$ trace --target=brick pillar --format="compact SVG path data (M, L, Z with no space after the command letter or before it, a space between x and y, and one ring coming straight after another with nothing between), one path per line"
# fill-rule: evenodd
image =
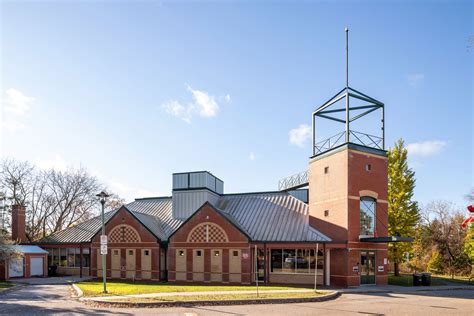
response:
M25 207L17 204L12 206L12 240L20 243L24 243L28 241L27 240L25 230Z

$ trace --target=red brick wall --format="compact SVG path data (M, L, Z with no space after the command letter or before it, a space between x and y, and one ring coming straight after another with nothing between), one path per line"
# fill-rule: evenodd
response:
M23 243L27 241L25 229L25 207L21 205L13 205L12 208L12 240L21 243Z
M344 286L359 285L360 274L353 271L353 266L357 265L360 260L360 249L371 250L376 250L376 276L377 284L387 284L386 266L383 272L377 272L377 266L382 265L387 252L387 244L371 244L359 242L360 224L360 197L366 195L376 197L376 236L387 236L388 218L388 177L387 173L388 161L386 157L349 149L347 149L310 162L310 199L309 203L310 211L310 225L328 235L337 244L327 244L328 248L331 248L330 264L331 272L331 285ZM324 215L325 210L329 210L329 216ZM324 173L324 167L328 167L328 173ZM370 163L370 171L365 170Z
M108 249L108 253L106 257L107 277L111 279L111 265L112 259L111 249L120 249L120 256L121 278L126 279L126 253L127 249L135 249L135 279L142 279L141 268L141 253L142 249L149 249L151 252L151 280L160 280L160 270L166 269L160 266L159 260L160 248L159 242L156 237L129 212L123 206L106 224L105 229L106 233L109 237L111 231L116 227L122 225L127 225L133 228L138 234L140 238L140 242L109 242ZM91 248L91 265L90 270L92 276L97 276L97 255L100 255L100 239L101 231L92 239Z
M170 238L168 250L168 265L169 269L168 280L172 282L176 280L176 249L186 249L186 259L187 281L192 283L193 277L193 249L204 249L204 283L211 283L211 249L222 249L222 282L225 283L229 282L229 253L230 249L241 249L242 253L242 284L251 284L251 274L252 264L248 240L246 236L217 212L214 209L211 205L206 204L197 212ZM212 223L217 225L224 230L228 238L228 242L221 242L217 243L211 242L188 242L187 239L190 232L198 225L207 222Z

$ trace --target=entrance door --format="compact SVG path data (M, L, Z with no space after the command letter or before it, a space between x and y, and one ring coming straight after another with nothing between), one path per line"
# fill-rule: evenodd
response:
M257 274L259 282L264 282L265 280L265 258L264 256L265 254L263 249L258 249L257 252Z
M375 284L375 251L361 251L360 266L360 283L361 285L366 284Z
M43 276L44 274L44 268L43 261L43 257L31 257L30 260L30 276Z

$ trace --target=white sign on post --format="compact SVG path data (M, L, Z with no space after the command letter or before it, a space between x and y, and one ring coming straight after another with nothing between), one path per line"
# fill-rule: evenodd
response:
M107 235L101 235L100 237L100 241L101 245L107 245Z
M107 255L107 245L101 245L100 249L101 255Z

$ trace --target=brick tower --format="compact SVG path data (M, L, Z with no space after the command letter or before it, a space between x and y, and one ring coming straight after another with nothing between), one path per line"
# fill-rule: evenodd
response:
M388 212L387 191L388 184L387 171L388 164L384 141L384 104L377 100L350 87L348 83L348 57L346 63L346 87L315 111L312 116L313 128L313 153L309 163L309 206L312 224L332 239L333 243L327 245L326 259L330 269L330 285L355 286L366 284L387 284L387 241ZM326 128L328 123L337 125L338 133L331 137L316 139L316 128L322 126L318 132L326 132L331 128ZM348 52L348 29L346 29L346 52ZM374 132L377 136L366 133L367 129ZM374 115L379 112L374 124Z

